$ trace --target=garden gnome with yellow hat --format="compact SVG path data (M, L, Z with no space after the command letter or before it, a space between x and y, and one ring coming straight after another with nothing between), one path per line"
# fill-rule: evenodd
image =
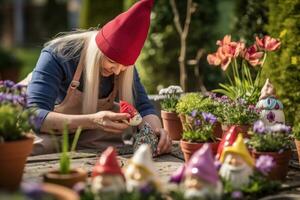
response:
M260 116L260 118L266 126L271 126L277 123L281 123L284 124L285 122L285 118L283 110L283 105L281 101L277 99L276 95L276 91L274 87L270 82L269 79L267 79L261 91L261 95L259 99L259 101L256 106L257 108L261 109Z
M186 167L184 175L184 194L185 198L189 199L193 198L214 199L220 199L222 192L222 185L219 179L218 174L216 167L214 163L213 155L209 144L204 144L202 148L195 152L192 157L189 161Z
M112 147L108 147L102 154L99 160L96 164L93 170L92 175L92 189L93 193L110 193L118 195L120 192L125 191L126 187L125 183L125 179L117 160L116 153L115 149Z
M128 191L141 190L142 188L146 188L150 189L146 191L157 190L161 190L160 185L157 178L157 173L155 169L154 163L152 159L152 154L149 145L145 144L142 144L138 149L130 160L128 166L126 167L125 174L127 189Z
M222 164L219 173L224 179L230 182L234 190L235 189L239 189L249 183L249 177L253 174L254 162L253 158L251 157L247 148L243 140L242 134L239 134L236 140L232 146L225 147L221 155L220 160Z

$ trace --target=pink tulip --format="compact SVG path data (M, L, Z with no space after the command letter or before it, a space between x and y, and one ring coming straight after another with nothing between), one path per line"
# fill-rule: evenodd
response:
M272 38L269 36L265 36L261 39L257 37L256 38L256 44L261 48L264 50L269 51L274 51L280 48L280 44L281 44L279 40L274 38Z
M229 35L225 35L223 39L224 40L217 40L216 44L220 46L226 45L230 43L231 43L231 36Z
M263 52L258 52L257 46L255 45L253 45L251 46L244 51L243 56L252 66L254 66L262 64L262 62L260 61L264 54Z
M208 63L211 65L216 65L217 66L221 64L221 60L218 56L217 53L213 53L215 54L208 54L207 59Z

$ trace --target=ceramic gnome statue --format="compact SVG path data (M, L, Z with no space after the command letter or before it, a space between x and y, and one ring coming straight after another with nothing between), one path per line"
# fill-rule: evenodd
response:
M234 190L235 189L239 189L249 183L250 177L253 173L254 165L254 161L250 155L248 150L243 140L242 134L239 134L236 140L233 144L234 145L230 146L224 148L220 158L222 165L219 171L219 174L226 180L230 182Z
M128 191L132 191L136 190L139 191L143 189L143 188L147 188L150 190L158 190L160 189L160 185L157 177L157 173L155 169L154 163L152 159L151 151L149 145L145 144L144 144L139 147L139 148L134 154L132 158L129 161L128 165L125 170L125 176L126 180L127 188Z
M256 106L260 109L261 109L260 117L266 126L270 126L275 124L278 123L285 123L285 118L283 110L283 105L281 101L277 99L276 95L276 91L274 87L270 82L269 79L267 79L261 91L261 95L259 99L259 101Z
M121 192L125 191L126 189L125 178L118 163L115 149L112 147L108 147L102 154L99 160L96 164L93 170L92 175L92 189L93 193L97 194L98 193L113 193L117 195Z
M149 144L151 148L152 156L156 156L157 154L157 149L158 141L159 141L158 137L154 132L151 126L147 123L142 124L142 118L140 114L138 112L132 105L127 102L123 101L120 101L120 112L123 113L129 113L131 117L127 123L132 126L139 126L141 127L137 128L137 132L133 135L133 148L135 153L140 146L140 145L145 144Z
M236 139L238 135L241 131L241 128L238 126L234 126L236 125L232 126L231 126L223 135L220 143L218 147L216 158L219 159L220 159L220 157L224 148L228 146L232 146Z

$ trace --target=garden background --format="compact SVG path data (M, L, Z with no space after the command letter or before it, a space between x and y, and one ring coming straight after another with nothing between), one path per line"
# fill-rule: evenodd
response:
M208 65L206 58L208 54L216 51L215 41L222 38L226 34L231 34L234 40L242 39L251 43L256 35L260 36L267 34L281 40L281 47L279 52L271 54L263 70L264 77L268 77L275 86L279 97L283 102L288 124L300 123L300 0L175 0L179 14L180 26L184 26L187 13L187 3L192 2L190 10L191 16L185 45L182 46L182 42L174 24L174 17L171 5L171 0L156 0L152 15L152 22L149 37L137 63L138 69L142 80L149 94L156 94L158 90L171 84L180 84L184 87L186 92L211 90L217 88L219 83L224 82L225 77L220 68ZM15 80L22 80L34 67L44 43L52 38L59 32L64 32L81 28L100 27L115 16L133 4L136 0L0 0L0 71L1 79L7 78ZM186 47L186 56L182 62L186 73L186 79L180 80L183 74L180 70L178 61L180 50L183 46Z

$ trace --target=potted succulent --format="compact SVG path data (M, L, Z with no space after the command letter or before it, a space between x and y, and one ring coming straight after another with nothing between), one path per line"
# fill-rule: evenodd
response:
M0 81L0 164L0 189L7 189L12 190L17 189L22 179L23 171L27 157L31 152L33 144L33 136L29 133L32 127L35 120L34 109L26 109L26 91L24 87L19 85L14 84L14 82L7 80L5 81Z
M299 164L300 162L300 123L299 123L295 125L292 130L293 135L294 139L298 154Z
M255 159L262 155L267 155L274 158L275 165L272 169L268 175L268 178L272 180L284 180L286 176L288 170L288 166L291 155L292 142L291 137L289 134L291 131L291 127L287 126L283 124L276 124L272 126L265 126L262 121L258 121L254 124L253 129L250 133L252 135L248 143L250 148L252 152L252 155Z
M185 161L187 162L193 154L196 151L203 146L204 143L209 143L212 150L214 154L216 154L219 142L214 134L214 125L217 121L217 119L214 115L210 113L204 112L194 109L188 114L182 115L183 133L182 138L180 142L181 149L184 154Z
M179 118L177 113L176 112L176 106L178 102L178 100L183 91L182 90L180 86L174 86L172 85L167 88L164 88L159 91L159 96L160 94L163 98L160 103L162 108L161 113L161 115L163 123L164 128L168 131L169 135L172 140L179 140L181 139L182 131L182 125Z
M62 151L60 156L59 169L57 170L50 171L45 174L44 175L44 182L52 183L57 184L71 188L77 183L79 182L83 182L86 180L87 176L87 172L84 170L79 168L73 169L71 169L71 160L69 152L69 141L68 137L69 133L68 132L67 125L65 125L64 128L63 132L62 147ZM76 131L72 144L71 149L71 153L75 150L79 137L81 130L80 126Z

